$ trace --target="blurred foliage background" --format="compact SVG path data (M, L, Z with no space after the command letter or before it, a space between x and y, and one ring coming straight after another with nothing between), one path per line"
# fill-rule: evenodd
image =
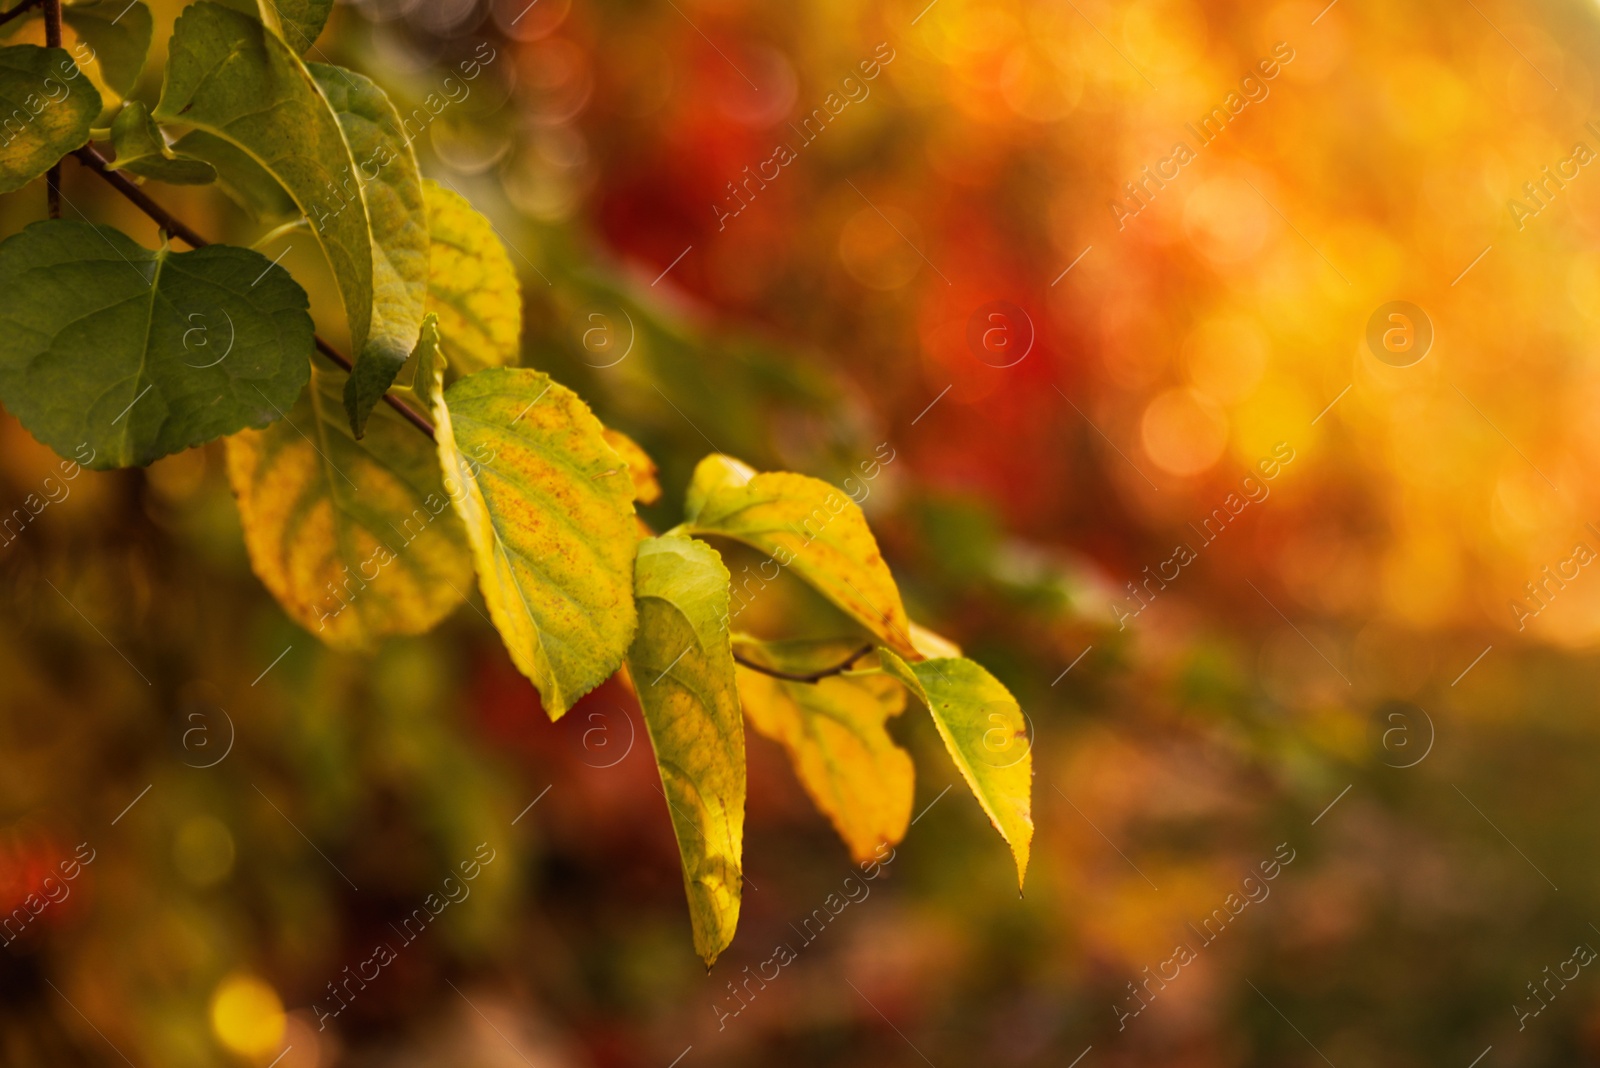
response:
M1600 11L1593 3L1229 4L1196 0L970 0L772 5L749 0L377 0L340 7L312 56L361 68L428 119L416 144L425 168L494 217L518 264L528 309L524 359L571 385L659 460L667 496L646 518L670 525L693 462L711 450L832 479L864 503L915 616L962 642L1018 695L1034 726L1036 859L1020 901L1004 853L923 720L906 714L894 726L918 764L917 821L880 880L764 988L739 985L850 872L849 859L773 744L752 734L746 896L738 940L708 975L692 953L675 848L637 708L613 682L553 726L474 608L369 660L330 654L285 618L250 573L216 445L135 470L68 478L9 416L0 422L0 520L20 515L0 536L0 913L77 859L67 888L0 950L0 1061L8 1065L1056 1065L1568 1065L1600 1062L1600 978L1563 967L1579 945L1599 946L1594 710L1600 581L1571 562L1576 543L1599 549L1600 402L1600 181L1571 159L1593 132ZM1368 319L1394 299L1421 307L1435 334L1425 360L1395 368L1367 348ZM247 244L263 230L209 191L152 188L204 233ZM67 211L113 223L153 245L153 226L67 163ZM397 927L463 863L488 856L469 892L412 942ZM405 944L332 1020L317 1012L380 940ZM341 318L315 256L277 240L324 325ZM814 606L799 595L762 600L754 630L803 627ZM980 343L991 301L1008 301L1019 361ZM38 186L0 198L7 232L44 213ZM1211 544L1197 530L1232 493L1251 501ZM1183 542L1198 550L1176 579L1145 584ZM1244 483L1281 446L1293 454L1270 482ZM1189 130L1219 106L1231 117L1213 142ZM1238 913L1214 939L1198 930L1219 909ZM458 70L493 51L462 98ZM181 5L156 3L158 42ZM1271 883L1243 881L1291 854ZM1168 179L1179 140L1194 156ZM1170 979L1175 945L1195 955Z

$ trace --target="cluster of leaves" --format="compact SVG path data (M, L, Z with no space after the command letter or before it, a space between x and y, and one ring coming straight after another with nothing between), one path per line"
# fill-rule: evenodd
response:
M151 251L112 227L48 218L0 242L0 400L41 442L99 468L133 466L222 437L253 569L291 617L337 649L366 650L387 636L424 633L462 603L475 572L489 618L554 720L621 668L640 699L678 840L698 953L709 963L731 942L739 911L745 793L744 718L788 749L803 784L859 859L906 834L912 799L912 764L885 728L910 694L926 707L963 776L1014 853L1020 885L1031 840L1031 757L1018 702L983 668L911 621L860 508L825 482L793 473L758 473L726 455L706 456L693 473L680 526L654 537L633 509L660 497L654 463L628 436L603 425L574 392L518 362L522 311L516 276L493 226L462 197L422 177L394 106L373 81L341 67L302 60L332 8L329 0L188 5L175 24L158 102L128 100L152 38L150 12L137 0L112 19L98 2L67 6L61 14L93 51L93 79L60 47L0 47L0 191L19 189L72 153L173 230L131 179L216 185L263 222L309 227L324 253L341 297L356 358L347 362L315 335L306 293L288 272L254 250L222 245ZM713 542L748 544L816 590L849 617L836 639L768 642L732 630L732 579Z

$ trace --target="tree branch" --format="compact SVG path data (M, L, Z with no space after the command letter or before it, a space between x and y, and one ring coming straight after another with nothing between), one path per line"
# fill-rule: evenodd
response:
M61 0L44 0L44 14L47 46L57 48L61 47ZM59 219L61 215L61 194L60 187L61 169L59 160L47 170L47 212L50 219Z
M866 644L856 651L846 660L833 666L808 673L791 673L772 668L752 661L743 657L738 652L732 653L735 662L753 671L783 680L811 684L815 684L824 678L841 675L847 671L861 658L871 652L874 648L872 644Z
M194 249L211 244L185 223L151 198L138 186L123 175L109 169L107 160L91 145L86 145L72 153L82 164L97 174L168 233L182 240ZM417 429L431 438L435 437L435 428L429 420L393 395L385 393L382 399L403 418ZM315 348L347 374L353 373L353 366L350 360L319 336L314 336ZM45 0L53 4L59 0Z
M46 0L25 0L14 7L0 14L0 25L3 25L43 4Z

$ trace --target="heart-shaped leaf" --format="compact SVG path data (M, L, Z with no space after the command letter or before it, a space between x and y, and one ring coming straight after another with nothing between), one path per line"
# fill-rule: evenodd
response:
M100 94L63 49L23 44L0 48L0 193L15 191L46 172L65 155L83 146L89 139L91 125L102 109Z
M113 228L61 220L35 222L0 246L0 400L40 440L67 457L87 443L97 454L93 467L141 466L165 455L250 427L265 426L291 405L306 382L313 338L306 294L287 273L254 251L217 244L191 252L149 251Z
M718 554L707 544L682 537L666 535L641 542L635 567L639 628L627 655L628 670L645 716L679 848L696 949L708 967L732 940L738 918L742 884L742 840L746 786L744 740L727 619L730 577Z

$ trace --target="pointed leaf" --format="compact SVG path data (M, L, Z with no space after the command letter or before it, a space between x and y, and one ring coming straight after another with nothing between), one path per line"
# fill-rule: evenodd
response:
M358 183L371 228L373 301L370 336L355 358L354 371L345 385L345 407L358 437L374 405L389 388L417 341L428 288L429 270L429 230L420 175L409 143L402 135L399 117L386 95L370 79L339 67L313 63L308 68L336 114L357 167ZM322 215L311 216L312 226L323 226Z
M707 544L683 537L666 536L644 540L639 547L635 573L640 627L627 655L628 670L644 713L680 851L696 949L708 967L731 942L738 919L742 885L742 843L746 782L744 740L727 621L730 577L718 554Z
M440 459L457 511L465 522L485 602L515 664L537 687L553 720L617 670L633 636L636 620L633 598L634 523L631 480L604 439L600 423L577 396L536 370L498 368L467 375L433 398L432 410ZM436 392L444 370L439 361L430 388Z
M143 465L163 456L249 427L265 426L291 405L305 383L313 339L306 294L285 271L251 250L215 244L192 252L150 251L113 228L61 220L37 221L0 245L0 399L36 437L66 457L86 443L96 452L92 467Z
M226 140L247 153L280 183L308 218L329 262L345 308L353 349L359 353L365 346L372 318L373 264L367 213L357 186L351 156L334 113L297 55L256 19L206 0L189 5L178 19L171 39L162 96L153 114L157 120L186 123Z
M151 119L147 107L142 103L132 100L118 113L111 126L111 138L116 157L107 169L124 170L143 177L175 184L206 184L216 180L217 172L212 165L193 157L176 155L166 143L159 129Z
M137 82L147 59L152 40L153 22L149 8L138 0L88 0L65 5L62 10L62 20L92 49L105 86L120 98L126 98Z
M860 508L850 498L822 480L791 473L756 473L737 460L713 453L698 464L688 492L684 527L688 533L719 535L740 541L770 555L782 567L792 567L795 573L892 648L913 659L921 658L909 635L909 621L898 590Z
M488 219L471 207L464 197L427 179L423 186L427 202L431 245L427 308L439 314L448 357L457 373L466 374L489 367L512 365L518 362L522 319L522 304L519 282L506 249Z
M231 143L203 130L192 130L178 139L171 148L180 157L200 159L215 168L219 188L254 220L260 223L273 223L285 221L301 214L299 208L280 183L251 156Z
M654 462L634 440L622 432L606 426L602 431L606 441L627 465L634 488L634 499L639 503L647 505L655 503L661 496L662 491L656 477L657 468Z
M932 659L909 665L892 651L879 648L884 670L905 685L929 710L946 747L974 795L1014 854L1021 888L1028 862L1033 826L1031 815L1032 752L1025 719L1015 698L981 665L963 658Z
M832 823L856 861L869 860L881 843L897 844L907 832L913 801L914 773L911 757L888 735L887 720L901 711L906 703L904 686L880 673L827 677L811 683L778 679L741 666L736 674L744 711L756 730L784 746L807 793ZM745 659L791 674L804 674L842 663L861 647L848 640L766 642L736 639L735 648Z
M101 97L63 49L23 44L0 48L0 193L13 192L44 173L64 156L88 143L92 123L101 111Z
M423 633L433 627L463 600L473 572L465 535L444 488L432 444L386 406L375 412L364 439L354 440L340 402L344 377L316 368L309 389L286 418L263 431L245 432L227 440L228 467L254 572L292 618L332 647L349 650L369 649L385 636Z

